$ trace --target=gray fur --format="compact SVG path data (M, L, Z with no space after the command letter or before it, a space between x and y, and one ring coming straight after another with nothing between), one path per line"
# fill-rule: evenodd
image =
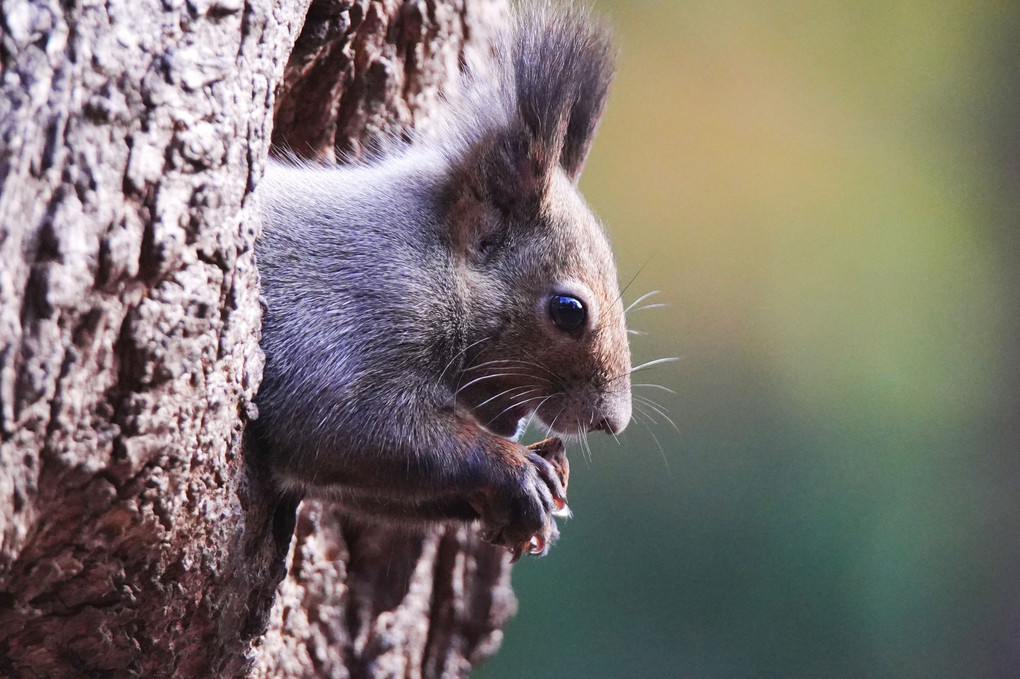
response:
M630 417L630 359L611 250L602 229L574 185L602 111L612 72L608 33L582 9L543 7L522 13L498 52L495 83L477 79L451 110L437 138L421 140L367 164L328 168L296 163L271 163L258 190L265 227L256 247L266 305L262 342L267 361L258 398L257 455L284 488L336 498L354 511L409 520L483 519L492 540L519 552L538 534L542 552L557 532L551 516L566 491L546 457L507 440L523 417L534 411L555 432L571 435L598 428L620 431ZM568 337L552 326L547 309L550 294L583 295L592 324L581 336Z

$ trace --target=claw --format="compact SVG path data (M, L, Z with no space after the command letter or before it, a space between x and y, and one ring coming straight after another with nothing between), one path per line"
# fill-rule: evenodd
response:
M541 554L545 551L546 540L537 534L532 536L528 544L530 554Z

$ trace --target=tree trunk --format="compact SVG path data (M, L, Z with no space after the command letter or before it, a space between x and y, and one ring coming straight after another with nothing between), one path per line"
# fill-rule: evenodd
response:
M413 125L427 126L440 90L503 19L503 0L284 0L77 0L5 0L0 8L0 577L0 677L460 676L499 644L499 628L514 608L506 554L480 542L470 528L435 530L423 536L344 521L328 503L304 503L295 513L243 459L243 434L261 374L257 275L251 247L260 227L252 196L272 140L308 158L358 153Z

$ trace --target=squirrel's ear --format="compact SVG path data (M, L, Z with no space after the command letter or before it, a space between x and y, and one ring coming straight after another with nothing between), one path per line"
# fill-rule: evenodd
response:
M526 153L542 175L546 173L557 163L574 182L578 180L604 110L615 68L610 29L607 24L597 19L582 5L568 5L560 7L538 5L535 9L521 11L510 49L512 56L517 115L528 133L526 137L530 145Z
M545 191L553 164L543 146L534 142L529 131L518 121L512 121L504 128L494 128L473 144L452 175L451 188L455 193L488 203L504 211L513 212L524 206L533 204Z
M448 226L451 242L455 250L466 255L477 249L486 250L486 243L500 242L504 237L498 232L509 223L517 223L521 220L507 220L506 216L525 212L539 201L545 185L543 176L526 155L525 146L519 135L506 134L503 130L491 130L456 157L443 188L443 199L447 212L444 222Z
M486 171L488 188L492 197L504 207L511 207L515 203L522 201L526 203L538 198L545 190L555 163L555 157L550 150L519 123L511 125L510 129L497 134L489 151Z

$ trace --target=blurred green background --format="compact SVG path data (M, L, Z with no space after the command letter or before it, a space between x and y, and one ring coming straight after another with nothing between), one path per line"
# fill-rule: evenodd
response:
M613 234L622 278L628 301L657 288L670 307L631 314L630 325L648 333L631 341L636 362L676 355L682 360L635 376L676 390L635 389L668 409L678 432L647 404L640 407L621 443L596 435L590 463L574 445L570 520L548 558L520 563L513 578L521 606L498 655L474 674L484 679L642 677L969 677L1020 677L1020 369L1020 266L1020 3L971 0L802 2L602 0L596 5L615 22L623 59L608 113L582 183L586 194Z

